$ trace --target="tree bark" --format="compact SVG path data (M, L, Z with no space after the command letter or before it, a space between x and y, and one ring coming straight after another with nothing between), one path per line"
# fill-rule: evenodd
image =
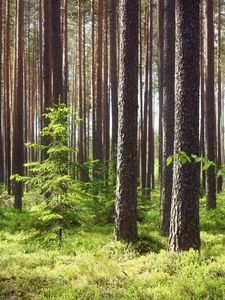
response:
M199 153L199 0L176 0L175 4L176 26L176 67L175 112L175 137L174 150L176 154L183 149L188 155ZM199 249L200 245L199 216L199 172L195 163L187 163L183 165L175 160L174 166L173 187L170 230L169 241L169 251L183 251L191 248L195 249Z
M119 14L121 19L120 22L121 26L120 31L120 65L119 88L119 101L118 146L117 184L116 197L116 225L115 230L116 240L120 240L133 241L137 239L137 154L137 121L138 99L138 0L129 1L127 0L121 0L120 5Z

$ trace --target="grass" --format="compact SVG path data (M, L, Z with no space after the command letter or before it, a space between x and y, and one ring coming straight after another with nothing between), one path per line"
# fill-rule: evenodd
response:
M199 299L225 299L225 194L218 195L218 208L208 213L205 209L205 200L201 199L200 207L202 248L200 252L192 251L181 253L170 253L166 252L167 240L159 236L158 190L153 195L150 205L143 205L143 201L140 202L139 223L140 240L134 245L128 245L118 242L113 242L113 225L87 225L65 231L63 248L59 250L54 244L45 245L39 241L30 239L30 233L26 232L23 223L31 217L28 212L17 213L10 209L0 209L0 299L40 299L72 300L77 299L144 299L168 300Z

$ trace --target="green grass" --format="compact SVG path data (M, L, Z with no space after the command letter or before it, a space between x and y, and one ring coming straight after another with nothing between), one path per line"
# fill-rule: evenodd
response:
M23 224L31 217L28 212L16 213L10 209L0 209L0 299L7 299L13 296L17 299L72 299L119 299L160 299L170 300L203 299L225 299L225 193L218 196L218 209L208 212L205 209L204 199L201 199L200 207L202 248L200 252L192 251L181 253L166 253L167 240L159 235L159 219L158 204L159 194L155 191L150 204L143 205L144 200L140 202L139 223L140 241L134 245L127 245L117 242L113 242L113 225L88 225L65 231L63 248L59 250L54 244L44 245L41 241L33 240Z

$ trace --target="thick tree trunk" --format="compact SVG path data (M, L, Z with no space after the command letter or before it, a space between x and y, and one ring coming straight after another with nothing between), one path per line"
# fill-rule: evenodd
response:
M199 0L176 0L175 4L176 22L176 84L175 107L175 154L182 150L189 155L199 153ZM199 249L200 245L199 218L199 174L198 169L195 163L187 163L183 165L176 161L174 164L173 189L169 243L169 251L181 251L191 249Z
M172 196L173 174L173 166L167 166L167 158L171 155L173 155L174 145L174 104L175 90L174 92L175 84L175 0L164 0L164 44L163 71L163 100L162 123L162 170L161 193L161 217L160 230L162 235L169 235L170 222L171 200Z
M13 174L18 174L22 176L23 174L24 152L24 139L23 134L24 130L23 125L23 107L24 103L23 98L24 97L23 90L23 86L24 82L23 81L24 75L23 68L24 38L23 33L24 11L24 0L17 0L17 36L16 40L17 44L16 47L17 51L16 56L16 90L14 102L14 109L13 144ZM22 195L23 191L22 182L15 182L13 192L14 190L14 207L17 209L22 209Z
M213 12L213 0L206 0L205 3L205 66L205 72L206 110L206 156L209 160L214 161L216 157L214 139L215 141L215 114L214 79L214 35ZM216 182L215 167L211 166L206 173L206 205L207 209L216 208Z
M117 240L121 240L132 241L137 239L137 121L138 99L138 0L129 1L127 0L121 0L119 14L121 19L120 44L120 65L119 88L119 112L118 145L117 183L116 200L116 223L115 234Z
M2 63L0 65L0 183L3 183L4 179L4 166L3 149L3 127L2 108ZM2 15L2 0L0 0L0 61L2 62L2 48L3 50L2 43L3 24Z

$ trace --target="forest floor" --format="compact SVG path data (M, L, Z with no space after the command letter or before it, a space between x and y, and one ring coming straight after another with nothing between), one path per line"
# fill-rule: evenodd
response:
M225 192L218 197L218 208L209 212L205 211L205 198L201 199L200 210L202 247L200 252L192 251L181 253L166 253L167 240L159 236L159 211L158 207L159 195L157 191L153 193L149 210L142 210L139 217L139 227L140 239L137 244L128 246L118 242L113 242L113 224L107 225L84 226L65 232L62 250L49 246L45 246L37 241L31 240L29 234L20 229L21 222L26 218L27 212L17 213L9 209L1 209L0 214L0 299L55 299L59 300L90 299L133 299L181 300L196 299L225 299Z

